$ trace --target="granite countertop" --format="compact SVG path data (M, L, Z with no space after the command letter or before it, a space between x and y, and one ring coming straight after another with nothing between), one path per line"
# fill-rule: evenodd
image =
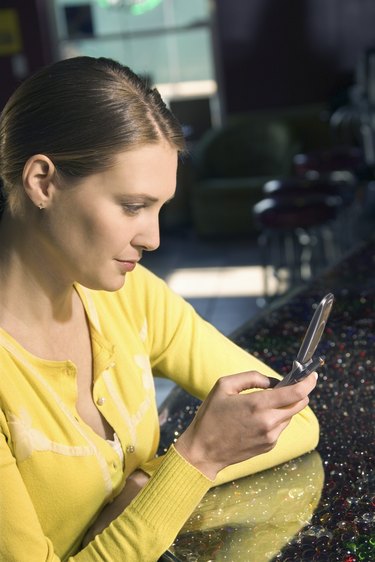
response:
M293 561L342 562L375 562L375 556L375 415L375 240L363 244L337 265L309 284L280 299L257 318L245 325L232 336L233 340L282 374L286 374L299 347L315 307L326 293L333 292L335 303L318 351L326 357L326 364L321 370L317 387L310 397L310 404L320 421L321 435L317 451L274 469L210 490L177 539L173 549L179 559L189 561L289 562ZM189 422L199 402L178 389L166 400L169 414L162 428L161 452L173 439Z

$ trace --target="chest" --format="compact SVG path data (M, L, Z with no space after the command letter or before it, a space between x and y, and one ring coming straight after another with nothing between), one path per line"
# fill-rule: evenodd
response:
M24 349L38 358L34 364L42 377L57 395L73 414L75 410L81 420L91 428L101 438L112 439L115 430L125 447L133 450L136 442L136 450L141 454L154 449L158 431L158 423L152 372L145 341L142 321L136 326L124 316L121 324L114 322L104 325L104 335L101 326L102 322L99 308L98 322L88 320L83 309L82 314L75 314L72 322L60 327L40 331L37 335L36 330L30 331L22 338L19 333L15 337ZM44 397L36 387L34 414L40 414L40 424L46 428L46 422L43 415L43 405L39 404L39 399L46 400L47 409L53 413L53 423L47 423L52 438L54 428L59 432L63 426L65 418L58 420L55 401L47 393ZM31 389L37 381L25 363L20 381L20 385L28 381ZM148 427L140 450L139 432ZM103 314L105 318L112 316L116 317L115 312L105 310Z
M70 322L54 326L51 325L49 329L38 330L38 329L24 331L17 326L11 326L9 330L17 341L30 353L42 361L63 362L69 361L75 366L76 398L75 407L82 420L86 423L101 437L107 439L113 437L113 429L98 409L92 395L93 379L93 353L89 326L84 313L75 315Z
M64 343L65 350L64 355L76 366L76 379L77 391L76 408L79 415L84 422L88 425L101 437L105 439L113 439L114 430L98 408L98 404L93 397L93 353L89 329L86 322L82 324L81 329L74 337L68 337Z

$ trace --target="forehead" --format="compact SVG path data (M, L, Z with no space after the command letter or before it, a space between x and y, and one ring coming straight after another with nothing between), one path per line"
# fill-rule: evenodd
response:
M112 181L118 182L124 186L125 182L128 190L149 189L156 188L175 189L178 154L178 150L167 143L162 143L145 145L134 149L118 153L114 156L114 164L105 174L110 177Z
M142 171L147 168L146 164L152 166L154 170L168 171L173 164L173 168L175 168L177 164L178 153L177 149L168 144L168 143L147 144L130 150L117 153L114 157L114 169L125 173L130 170L134 173L136 171Z

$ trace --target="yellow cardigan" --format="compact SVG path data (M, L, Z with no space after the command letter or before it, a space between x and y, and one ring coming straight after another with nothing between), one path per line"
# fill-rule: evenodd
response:
M165 283L140 265L127 277L123 289L115 293L94 291L75 286L87 312L91 335L94 371L93 396L100 410L119 437L125 456L124 467L114 449L82 420L76 410L76 367L71 361L45 361L28 352L0 328L0 560L6 562L80 562L155 561L167 549L186 520L213 483L183 459L172 446L164 457L154 460L159 438L159 427L153 379L154 375L168 377L202 400L219 376L253 369L275 376L272 370L231 342L196 314L192 307L168 288ZM307 408L292 420L272 451L224 470L219 476L215 484L274 466L313 449L318 441L318 423L311 410ZM80 550L82 538L103 507L120 492L128 475L140 466L151 475L150 481L127 509L85 548Z

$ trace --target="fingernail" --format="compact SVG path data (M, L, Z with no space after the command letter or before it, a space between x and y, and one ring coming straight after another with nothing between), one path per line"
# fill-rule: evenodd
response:
M318 379L318 374L319 373L315 372L314 373L316 380Z

